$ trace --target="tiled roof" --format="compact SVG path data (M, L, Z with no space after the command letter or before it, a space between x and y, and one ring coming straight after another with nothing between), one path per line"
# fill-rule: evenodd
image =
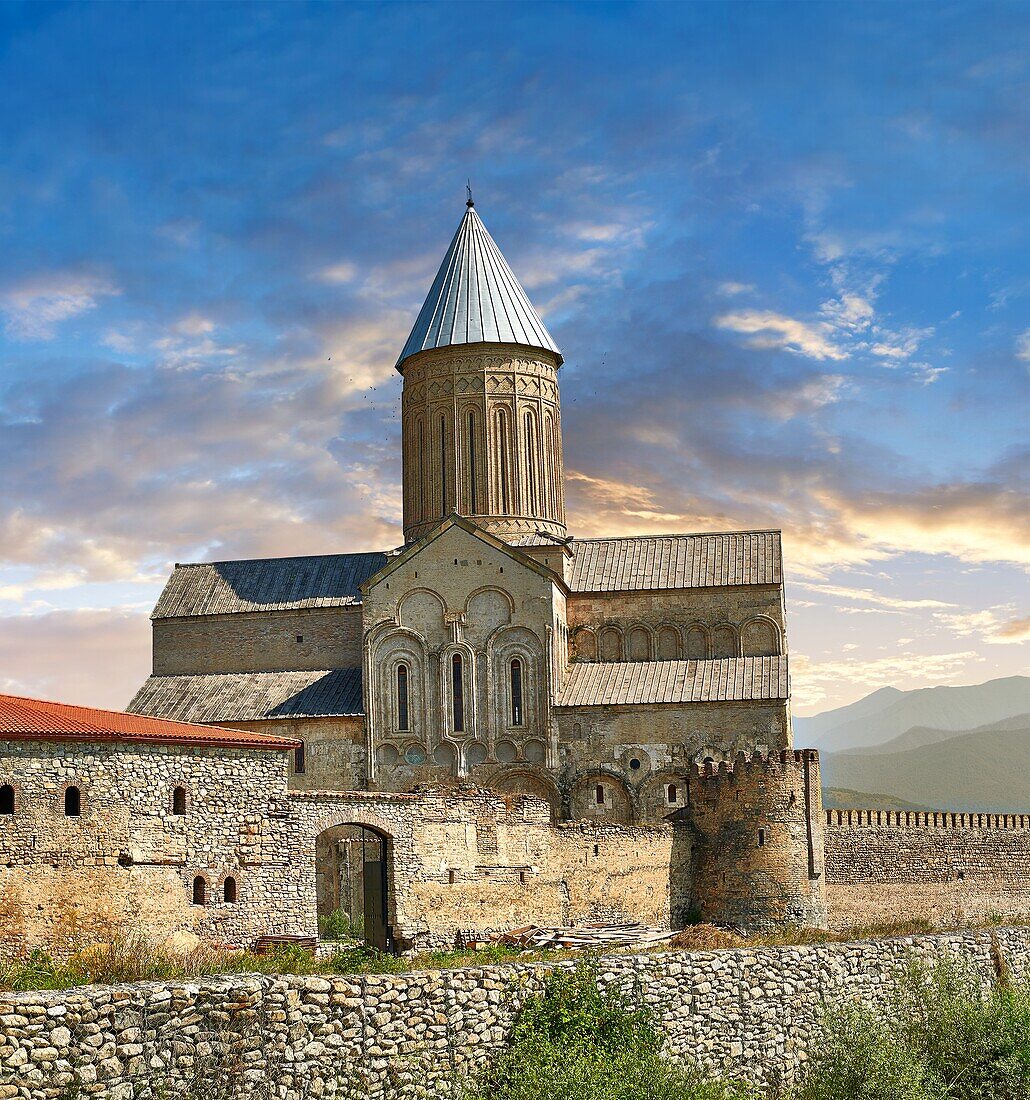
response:
M232 561L176 565L151 616L156 619L190 616L356 605L361 603L359 586L387 563L388 555L381 552Z
M50 702L0 694L0 739L13 740L133 742L287 750L298 744L292 739L244 731L222 729L153 717Z
M574 592L638 591L734 585L782 584L782 556L779 530L714 534L694 534L581 540L570 543L574 556L568 582Z
M192 722L228 722L283 718L359 715L363 713L361 669L338 670L150 676L128 706L130 711Z
M398 368L407 357L428 349L485 342L514 344L549 350L561 358L559 350L474 208L469 204L449 247L397 363Z
M768 700L787 700L789 691L786 655L767 657L743 657L713 660L691 660L596 663L575 663L570 666L568 679L556 703L560 706L580 706Z

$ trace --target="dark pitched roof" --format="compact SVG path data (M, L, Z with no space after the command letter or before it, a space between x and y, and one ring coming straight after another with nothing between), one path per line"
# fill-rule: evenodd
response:
M743 657L714 660L684 660L596 663L574 663L570 666L568 678L556 702L560 706L589 706L736 701L787 700L789 693L787 656Z
M694 534L575 540L570 545L574 556L568 584L573 592L594 592L674 589L734 585L782 584L782 550L779 530L712 534Z
M387 563L388 555L382 552L362 553L233 561L176 565L155 607L152 618L157 619L204 615L357 605L361 602L359 586Z
M128 711L194 722L252 721L264 719L359 715L363 714L361 669L312 671L227 673L204 675L150 676L128 706Z
M0 694L0 739L90 742L126 742L286 750L294 748L298 743L292 739L246 731L232 730L131 713L116 712Z

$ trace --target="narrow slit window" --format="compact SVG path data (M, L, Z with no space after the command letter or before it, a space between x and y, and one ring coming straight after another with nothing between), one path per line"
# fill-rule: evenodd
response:
M766 832L764 828L758 828L758 847L765 847L766 837Z
M510 664L511 725L520 727L524 723L523 706L522 664L520 659L514 658Z
M81 794L80 789L76 786L70 786L65 790L64 807L65 816L72 817L77 817L81 815Z
M294 770L295 774L300 775L305 774L306 768L306 747L303 741L294 749Z
M677 801L678 793L677 785L671 783L668 787L668 800L669 804L673 804Z
M465 732L464 699L463 664L462 657L458 654L454 654L452 661L452 715L454 732Z
M223 890L223 896L225 903L233 904L237 902L237 883L234 877L227 877L224 883Z
M468 414L468 469L470 514L474 515L478 513L477 486L476 451L475 418L474 414L471 410Z
M447 497L448 493L447 470L446 421L442 416L439 421L440 443L441 496L441 516L447 516Z
M410 727L409 720L409 692L408 669L405 664L398 664L396 673L397 730L402 731L408 731Z
M184 816L186 812L187 797L186 788L179 786L173 790L173 815Z
M13 815L15 811L15 792L13 786L9 784L4 784L0 789L0 815Z
M201 906L206 905L207 899L207 884L205 880L202 876L196 876L193 881L193 904Z
M605 801L604 794L604 786L601 784L597 784L595 788L595 799L597 805L603 805Z
M504 410L498 410L497 418L498 479L500 512L506 515L509 511L509 491L508 448L506 418Z
M425 519L426 479L425 431L423 422L419 420L417 427L418 465L417 488L417 514L420 519Z
M529 514L536 515L538 511L537 491L538 487L537 476L537 451L535 435L535 426L532 413L527 411L524 418L525 428L526 478Z

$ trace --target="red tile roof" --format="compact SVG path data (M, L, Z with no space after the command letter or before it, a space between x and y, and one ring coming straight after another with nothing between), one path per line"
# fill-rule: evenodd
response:
M291 750L301 743L289 738L212 726L204 726L137 715L0 694L0 739L13 740L130 742L280 750Z

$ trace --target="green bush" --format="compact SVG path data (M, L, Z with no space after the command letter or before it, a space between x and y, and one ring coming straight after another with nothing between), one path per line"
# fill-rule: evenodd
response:
M344 910L338 908L327 914L318 917L319 934L322 939L332 941L341 941L362 940L364 936L364 921L362 917L353 917Z
M912 963L892 996L874 1009L852 1005L827 1014L823 1035L796 1094L796 1100L1026 1100L1030 1095L1030 987L1001 982L985 989L975 974L956 960L930 966Z
M575 969L554 971L547 978L543 994L527 998L516 1017L509 1046L466 1088L466 1100L738 1100L751 1094L705 1078L697 1071L676 1066L660 1057L661 1035L647 1010L631 1008L616 991L598 989L595 972L586 964Z

